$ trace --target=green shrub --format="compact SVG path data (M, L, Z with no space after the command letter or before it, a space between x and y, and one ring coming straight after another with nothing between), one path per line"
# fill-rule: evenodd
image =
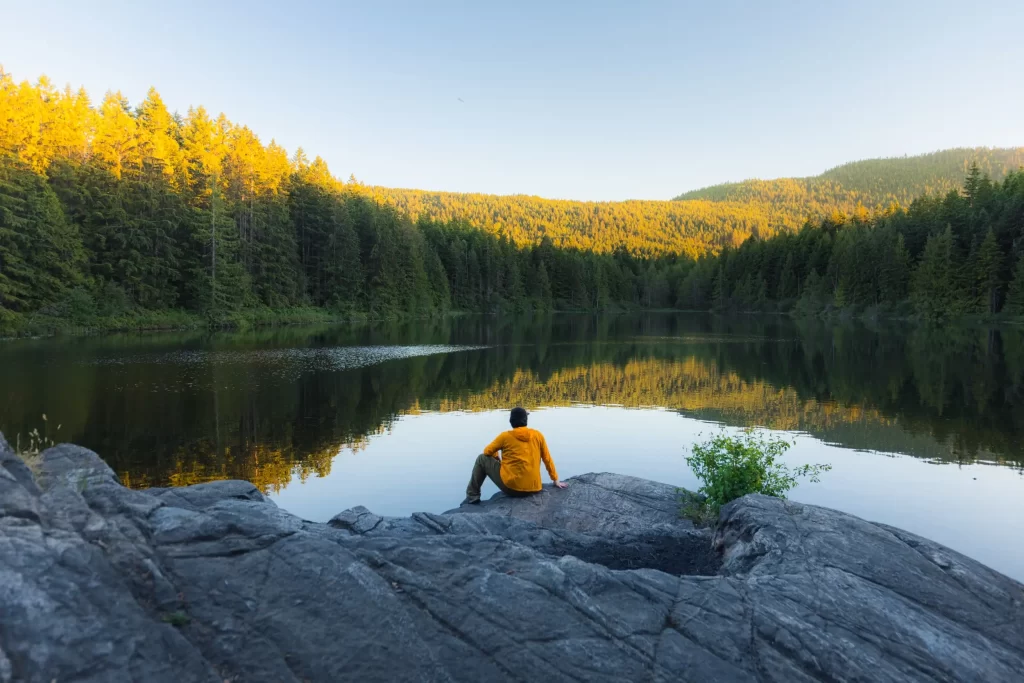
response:
M102 317L113 317L122 316L131 311L133 307L131 300L123 288L112 282L108 282L103 283L97 302L97 314Z
M755 430L748 430L738 437L722 433L704 443L693 446L691 455L687 456L686 461L702 484L698 492L705 497L702 511L690 506L686 512L687 516L706 519L710 517L716 518L722 505L747 494L757 493L784 498L786 493L795 486L799 477L809 477L811 482L817 482L821 473L831 469L831 464L805 465L792 469L776 461L787 451L791 444L779 438L767 439Z

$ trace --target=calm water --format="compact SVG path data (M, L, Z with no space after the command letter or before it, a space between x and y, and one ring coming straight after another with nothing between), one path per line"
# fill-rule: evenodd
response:
M1024 575L1024 332L981 329L935 331L911 327L877 329L777 319L724 319L707 316L652 315L599 317L469 318L396 324L279 329L244 333L182 333L0 342L0 428L12 442L35 428L97 450L130 486L183 485L223 477L247 478L272 495L280 506L308 519L321 520L358 503L382 514L404 515L417 510L444 511L460 502L473 458L506 423L508 407L520 403L535 410L530 425L545 431L562 478L589 471L615 471L697 488L684 460L685 447L719 430L758 425L786 434L794 443L789 462L829 462L834 468L817 484L801 485L791 498L830 506L914 531L968 554L1020 580Z

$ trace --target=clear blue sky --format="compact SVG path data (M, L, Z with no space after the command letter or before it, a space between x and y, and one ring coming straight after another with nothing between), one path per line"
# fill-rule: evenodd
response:
M1024 146L1024 1L998 0L982 3L932 1L654 2L299 2L64 2L0 0L0 63L19 80L48 75L58 84L84 85L96 102L107 89L120 89L134 104L154 85L173 110L200 103L254 129L262 138L325 157L335 175L379 185L584 199L665 198L708 184L746 178L815 174L837 164L862 158L920 153L955 146Z

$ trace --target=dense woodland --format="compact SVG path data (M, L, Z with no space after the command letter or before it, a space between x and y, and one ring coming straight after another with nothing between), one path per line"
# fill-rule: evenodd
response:
M960 187L972 161L993 180L1001 180L1010 172L1024 166L1024 148L1002 149L952 149L915 157L860 161L840 166L814 178L761 180L710 187L683 195L676 201L576 202L519 195L503 196L373 188L373 196L412 215L424 215L436 221L465 220L486 231L510 237L519 244L534 243L542 237L550 238L554 245L603 252L623 247L637 255L676 253L694 258L721 248L739 245L750 237L764 238L797 230L809 219L818 221L838 211L851 215L862 206L870 210L909 205L913 199L928 194L942 195Z
M783 178L771 180L751 180L712 186L679 195L678 200L707 200L787 206L804 206L803 217L824 217L836 210L851 212L860 204L870 208L885 208L892 204L907 206L916 198L925 195L942 195L961 188L963 180L972 163L994 180L1002 180L1007 174L1024 166L1024 147L1011 148L956 148L917 156L855 161L831 169L817 176L806 178Z
M0 76L0 320L10 326L43 317L84 321L180 308L220 318L245 310L319 307L337 313L422 314L448 310L507 310L561 307L592 308L618 303L631 306L668 298L666 281L656 275L679 258L643 261L621 249L612 255L555 247L549 239L526 245L472 227L468 222L419 220L377 201L358 182L339 183L319 157L309 160L301 149L289 157L274 141L264 145L251 130L195 107L182 116L172 115L154 90L134 109L119 93L109 93L94 107L84 91L57 90L47 81L16 84L8 74Z
M832 200L715 201L593 203L389 190L336 181L323 160L261 141L252 130L197 107L182 115L170 113L154 89L134 108L118 93L109 93L95 106L83 90L57 89L47 80L19 83L0 70L0 327L34 329L56 320L85 326L139 320L154 312L182 312L219 321L283 311L325 311L332 315L420 315L448 311L638 308L825 310L885 306L937 318L969 313L1024 313L1024 265L1019 265L1024 217L1024 176L1012 171L997 183L978 164L972 165L965 189L917 199L905 210L893 205L871 211L861 205L797 227ZM1014 153L995 151L981 161L1002 176ZM829 172L864 186L857 164Z
M695 309L786 310L814 313L824 310L903 311L928 319L947 319L963 315L1024 314L1024 172L1010 172L1002 182L994 182L975 165L971 166L962 191L952 190L943 196L927 195L913 201L907 210L892 208L870 214L862 209L849 216L837 212L820 222L809 222L798 233L781 235L767 240L750 240L737 248L698 260L678 285L677 305Z
M405 213L443 222L464 221L490 234L504 236L521 245L534 244L546 238L556 247L603 253L624 250L633 255L645 257L679 254L692 258L728 246L736 246L752 236L767 237L798 227L808 216L803 205L781 209L768 205L710 200L594 202L555 200L523 195L506 196L423 191L375 187L370 190L374 198Z

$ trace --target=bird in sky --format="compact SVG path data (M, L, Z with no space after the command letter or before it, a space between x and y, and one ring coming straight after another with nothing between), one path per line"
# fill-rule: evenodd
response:
M464 100L461 97L457 98L459 102L465 103L464 102Z

